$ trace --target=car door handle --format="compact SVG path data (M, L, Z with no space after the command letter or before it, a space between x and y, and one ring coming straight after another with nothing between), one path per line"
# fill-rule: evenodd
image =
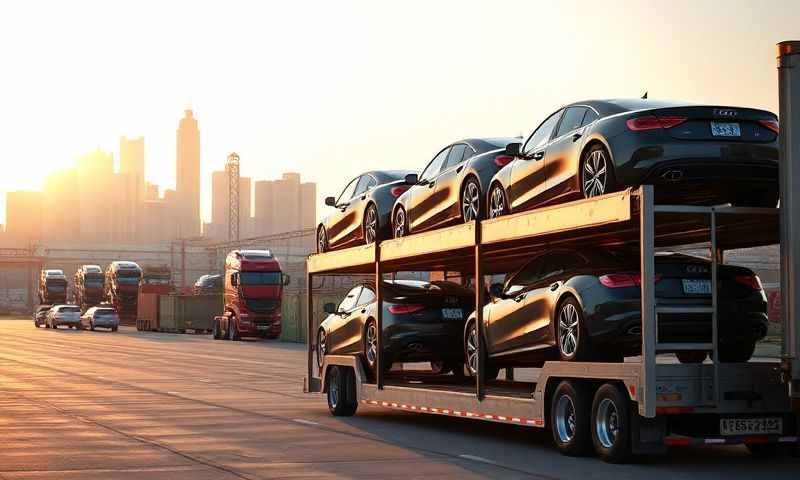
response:
M519 303L520 302L526 298L527 293L523 293L514 298L514 301Z
M572 135L572 141L574 142L581 138L582 137L582 133L581 132L577 132Z
M537 160L539 160L543 158L544 156L544 151L540 151L533 154L532 159Z
M556 291L561 286L560 282L556 282L550 285L550 290L552 291Z

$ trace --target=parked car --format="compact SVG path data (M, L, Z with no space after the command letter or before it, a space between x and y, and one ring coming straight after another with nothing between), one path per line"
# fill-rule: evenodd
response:
M474 306L474 292L453 282L431 282L404 280L382 282L384 367L387 371L393 362L430 362L435 372L443 374L451 371L458 375L463 375L464 358L459 339L463 332L465 319ZM321 324L317 334L317 357L320 367L325 354L343 354L358 355L363 358L370 373L374 374L377 357L377 338L375 290L374 283L366 282L353 287L339 304L328 303L324 307L327 317Z
M434 156L419 176L417 182L397 199L392 211L393 236L398 237L460 222L469 222L477 218L485 216L485 208L483 200L489 182L498 171L515 158L504 153L506 146L518 140L514 138L491 138L487 139L468 139L459 141L447 146Z
M47 315L49 311L52 307L52 305L38 305L34 311L33 316L34 323L37 329L38 328L46 323Z
M105 306L102 305L89 308L80 318L81 329L88 329L94 331L97 327L107 328L115 333L118 329L120 321L118 314L113 307L109 305Z
M208 275L203 275L194 283L192 291L194 295L221 294L223 290L223 274L206 274Z
M65 325L71 328L79 328L81 323L80 314L81 316L80 307L76 305L54 305L48 312L45 324L46 328L57 328L62 325Z
M402 170L393 171L373 171L364 173L350 181L338 197L326 197L325 204L336 210L324 218L317 228L317 253L359 244L367 244L390 237L391 225L391 210L396 199L417 180L414 172Z
M549 359L568 361L622 361L623 356L638 355L641 350L640 276L638 251L597 248L551 250L534 258L518 271L509 275L503 285L495 284L490 288L492 299L484 308L489 377L496 376L499 367L518 366L536 366ZM721 264L718 269L719 294L718 299L719 355L722 362L746 362L753 353L756 342L765 336L767 329L767 301L758 276L747 268ZM657 303L662 306L711 306L711 268L708 260L683 254L666 253L655 256L655 292ZM712 326L710 313L659 314L658 342L711 342ZM468 321L464 336L465 353L471 373L479 354L474 313ZM683 351L675 353L681 362L700 362L706 357L707 351Z
M516 158L495 175L488 190L489 218L521 211L548 204L595 196L645 184L655 185L656 203L707 204L731 203L740 206L775 207L778 200L778 120L774 114L763 110L717 106L703 106L643 99L582 101L563 107L545 119L523 144L516 143L507 145L507 154Z

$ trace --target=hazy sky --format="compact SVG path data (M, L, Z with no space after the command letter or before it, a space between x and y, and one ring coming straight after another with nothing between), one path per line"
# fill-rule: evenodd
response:
M318 182L318 198L338 192L350 178L367 169L396 168L420 169L439 148L459 138L526 134L559 105L586 98L638 97L647 89L651 97L777 109L775 42L800 38L800 1L538 1L304 2L52 1L27 1L0 3L0 193L0 223L5 219L4 191L41 188L45 173L72 165L77 156L98 146L118 154L118 136L145 136L147 179L169 189L175 186L175 129L186 105L193 106L202 135L203 216L210 216L210 171L222 168L227 152L239 152L243 174L257 179L278 177L283 171L299 171L305 179Z

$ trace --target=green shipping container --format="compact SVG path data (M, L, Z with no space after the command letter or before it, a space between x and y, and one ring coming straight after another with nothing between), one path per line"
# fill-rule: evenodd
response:
M307 334L306 316L307 306L307 297L305 293L297 293L293 294L284 294L282 301L282 323L281 340L292 342L306 342ZM314 294L313 301L315 332L319 325L327 316L323 310L324 304L330 302L338 305L348 290L343 290L342 294Z
M214 316L222 314L223 308L223 299L221 294L217 295L162 295L159 299L159 330L170 332L184 332L188 330L212 330Z

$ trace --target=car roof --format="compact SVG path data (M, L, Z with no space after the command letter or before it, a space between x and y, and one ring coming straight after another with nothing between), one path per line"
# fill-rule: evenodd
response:
M688 102L683 102L654 99L628 98L618 98L614 99L597 99L574 102L561 108L567 108L571 106L589 106L596 110L602 116L606 116L621 113L646 109L663 108L686 106L694 105Z

